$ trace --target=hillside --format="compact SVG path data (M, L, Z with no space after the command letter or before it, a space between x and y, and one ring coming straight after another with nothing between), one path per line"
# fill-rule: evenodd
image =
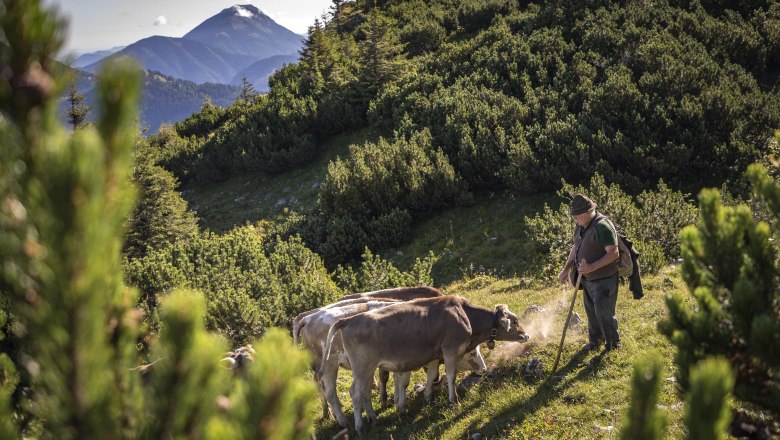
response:
M336 0L329 16L311 26L298 61L271 75L268 94L244 88L232 104L222 107L206 99L197 112L151 135L137 133L143 82L161 83L160 98L171 84L196 97L198 89L122 60L81 83L96 81L97 120L71 132L57 122L55 90L64 90L71 79L53 59L63 42L65 21L38 0L9 0L0 5L0 65L0 131L6 147L0 149L0 225L0 292L0 438L271 438L305 440L346 438L332 420L321 420L309 354L292 343L288 330L296 316L335 302L345 294L398 287L435 286L486 307L507 303L532 338L520 345L500 344L487 354L488 374L461 380L460 401L452 407L440 392L431 403L422 402L419 386L411 388L408 414L385 408L367 438L458 439L723 438L734 428L764 439L780 436L780 163L780 89L780 5L774 1L659 0L652 3L597 0L529 3L512 0ZM581 294L556 283L576 232L569 203L577 193L589 196L639 251L645 298L635 301L622 285L616 296L600 289L585 292L602 312L605 298L615 299L621 346L609 352L583 352L580 345L600 333L592 320L586 332ZM596 274L614 252L599 226L589 230L580 272ZM551 371L568 299L579 302L557 373ZM452 306L466 338L485 336L466 308ZM417 301L409 338L437 316ZM502 338L516 323L496 307L491 335ZM428 361L454 346L431 331ZM388 319L379 333L398 339L408 324ZM336 391L349 413L349 373L343 371ZM412 366L411 355L389 352L384 362ZM602 337L618 342L608 323L600 320ZM231 16L251 15L241 6Z
M550 375L572 289L555 287L543 289L533 288L524 280L510 277L501 279L487 276L472 276L446 286L446 293L460 295L486 308L503 303L522 318L521 323L531 338L527 344L498 343L495 350L481 349L491 372L480 378L460 373L460 405L453 408L447 400L446 386L436 394L432 403L426 403L420 391L412 388L426 381L421 371L414 374L408 392L408 414L399 417L394 408L381 410L375 393L373 405L379 416L377 425L369 430L368 439L404 438L415 439L463 439L479 433L485 438L520 439L560 439L617 438L630 400L632 366L638 360L652 355L663 360L662 383L659 406L670 422L664 438L685 439L682 418L685 409L674 379L673 346L655 330L656 323L667 315L663 298L667 293L685 288L674 268L669 268L662 273L646 280L646 297L635 301L623 285L620 289L617 312L623 346L615 353L585 353L578 350L587 340L586 327L580 324L568 331L558 371ZM352 418L348 389L351 382L351 372L340 369L339 374L339 397L349 422ZM317 423L316 438L330 438L340 430L333 419ZM546 312L524 311L532 305L542 306ZM580 297L574 311L585 317ZM532 358L541 361L541 371L533 362L529 368Z
M327 170L313 215L294 225L309 247L333 264L359 259L363 249L394 249L432 215L493 195L521 197L550 194L560 189L562 180L577 185L598 174L634 196L663 182L683 193L696 194L703 186L723 187L744 197L746 166L774 154L778 148L770 139L780 120L777 80L780 67L780 39L773 30L780 21L780 8L771 2L688 5L686 1L666 0L649 9L632 2L621 4L606 2L521 3L511 1L439 2L383 2L375 9L362 2L346 3L328 21L314 24L301 52L300 62L274 74L269 95L241 107L233 107L200 131L178 131L177 152L166 151L163 165L186 185L205 185L252 173L279 174L303 167L325 154L322 149L339 136L367 127L381 134L378 139L358 142ZM211 115L193 116L192 121L211 121Z

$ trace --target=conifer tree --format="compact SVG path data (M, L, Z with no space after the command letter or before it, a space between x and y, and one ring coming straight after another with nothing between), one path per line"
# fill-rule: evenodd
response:
M690 306L679 293L668 296L666 300L670 317L659 325L660 330L678 347L676 358L680 383L686 388L690 383L688 374L692 365L704 358L715 355L727 357L736 371L735 395L778 413L780 409L780 320L780 288L776 282L780 273L777 261L778 254L773 235L778 237L777 222L774 231L767 222L757 221L748 206L727 207L722 205L718 191L709 189L699 193L700 219L697 225L685 228L681 233L683 262L682 275L695 301L695 307ZM766 169L758 164L748 169L748 176L754 184L757 202L774 218L780 216L780 183L769 178Z
M139 166L134 178L139 190L139 202L134 209L128 221L129 225L125 246L126 253L130 258L144 256L149 248L153 249L191 237L198 233L197 219L194 213L187 209L187 203L177 191L178 182L172 174L158 165L144 163Z
M83 127L87 124L89 113L93 107L86 105L85 97L79 93L74 83L69 88L68 103L68 107L66 110L67 120L74 131Z
M332 20L333 23L335 23L337 33L341 35L342 29L342 22L343 16L341 10L346 0L332 0L332 4L330 8Z
M247 78L246 76L242 76L241 87L239 95L239 99L244 102L250 102L254 100L258 95L257 91L251 82Z
M709 358L698 363L691 371L691 388L686 400L686 407L685 424L688 429L687 438L692 440L703 439L717 440L726 438L726 432L730 419L730 411L728 400L734 382L730 364L727 360L720 358Z
M634 366L632 381L631 405L624 419L621 438L625 440L656 440L662 438L665 422L665 418L658 410L656 406L658 399L660 382L661 364L657 359L651 358L639 361Z
M303 71L302 79L304 86L303 93L310 93L315 97L320 96L324 91L326 81L329 71L329 65L333 63L330 54L330 48L325 28L319 19L315 19L314 24L308 28L308 37L304 42L300 52L300 66Z
M375 8L368 12L368 20L364 25L365 40L361 44L361 67L358 73L358 86L360 99L364 108L367 108L368 104L377 94L381 86L399 77L409 64L403 53L404 45L398 41L398 36L392 29L386 18Z
M8 402L8 388L13 386L12 379L0 384L0 438L34 437L63 439L78 438L221 438L246 426L259 427L266 438L307 438L312 423L309 417L314 387L300 376L307 368L306 356L297 354L286 336L277 335L258 344L261 352L274 351L275 356L288 360L285 375L275 374L259 362L250 366L251 381L231 380L217 362L226 348L221 340L203 329L204 300L199 294L184 292L172 293L162 307L160 338L151 346L152 363L144 367L146 383L141 382L141 359L136 349L140 320L136 292L123 285L120 251L125 222L135 200L130 181L133 144L136 138L136 109L142 74L130 61L108 62L100 72L99 97L101 112L94 127L87 127L68 135L56 119L57 74L53 56L61 45L61 22L37 0L3 0L0 4L0 24L9 46L0 45L0 64L6 67L0 79L0 186L0 252L4 260L0 272L0 290L17 329L24 361L8 369L7 352L0 352L0 371L15 370L29 377L31 392L24 402ZM37 419L25 427L17 424L27 410ZM230 401L220 413L215 403L219 394ZM271 407L258 404L282 397L282 402Z

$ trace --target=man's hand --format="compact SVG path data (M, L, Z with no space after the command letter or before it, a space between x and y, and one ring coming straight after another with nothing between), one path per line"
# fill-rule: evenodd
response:
M559 275L558 277L558 281L563 284L564 284L569 282L569 272L570 270L568 264Z
M588 263L583 260L578 264L578 268L577 270L582 274L587 274L592 272L596 269L593 265Z

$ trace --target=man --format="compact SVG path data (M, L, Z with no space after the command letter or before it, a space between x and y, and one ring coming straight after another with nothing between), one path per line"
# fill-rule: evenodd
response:
M584 291L584 301L588 322L589 342L582 348L589 351L598 349L604 341L606 352L620 347L617 321L615 314L618 286L618 237L613 224L604 216L596 212L596 204L584 195L576 194L570 204L570 214L576 222L573 245L566 263L558 278L561 283L569 281L569 273L577 262L576 270L583 275L581 283Z

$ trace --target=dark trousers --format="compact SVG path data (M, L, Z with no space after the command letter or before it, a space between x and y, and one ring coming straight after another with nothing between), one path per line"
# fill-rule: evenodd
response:
M590 281L583 278L582 282L584 289L584 301L585 309L588 319L588 324L589 342L596 343L605 340L608 345L619 342L618 326L615 314L618 286L618 274L612 276Z

